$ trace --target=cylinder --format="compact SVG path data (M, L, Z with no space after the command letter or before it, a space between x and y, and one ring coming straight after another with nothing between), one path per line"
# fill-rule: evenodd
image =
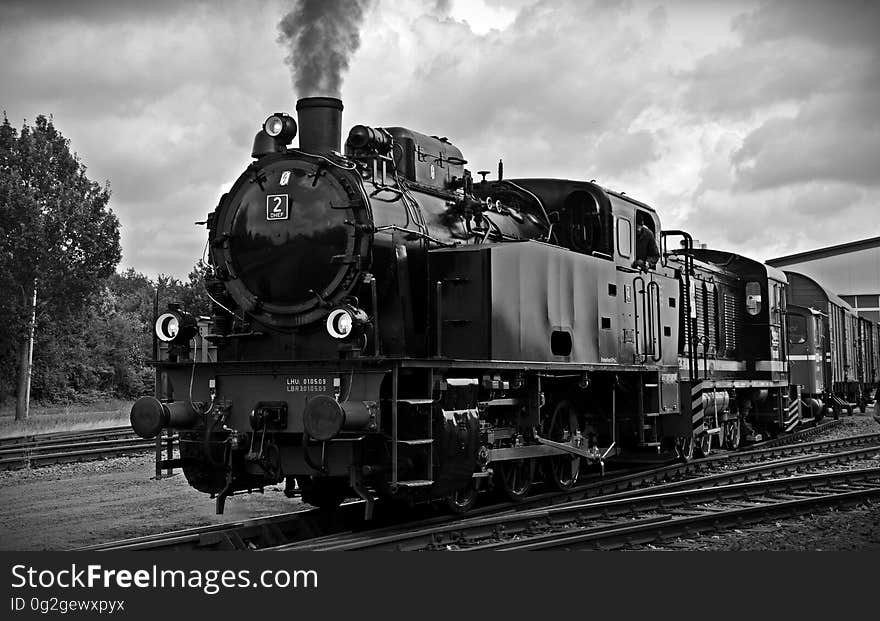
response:
M299 128L299 149L309 153L326 154L332 151L340 152L341 146L341 126L343 105L340 99L326 97L311 97L298 100L296 106Z
M728 410L730 401L729 394L725 391L705 391L702 396L703 398L704 414L720 414L725 412Z
M377 420L378 410L375 402L355 401L347 401L341 404L331 397L326 395L318 395L308 400L303 413L303 425L306 433L312 440L325 441L337 436L342 431L375 431L378 424Z
M179 402L162 403L154 397L146 396L140 398L133 404L130 415L130 420L132 428L136 434L145 439L155 438L163 428L190 428L196 423L196 413L189 403Z
M345 411L335 399L326 395L318 395L308 400L303 413L303 421L304 429L308 436L315 440L326 441L336 436L341 430L345 422Z

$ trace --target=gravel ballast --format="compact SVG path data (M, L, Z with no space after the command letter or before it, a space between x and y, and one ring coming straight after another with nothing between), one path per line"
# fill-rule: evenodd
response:
M267 487L265 493L232 497L227 501L225 516L214 515L214 502L188 485L179 470L170 478L155 481L153 455L114 458L101 461L43 467L37 469L0 472L0 550L61 550L149 534L299 510L307 507L298 500L285 498L282 485ZM697 539L679 539L653 548L672 550L880 550L880 504L875 503L844 511L830 511L799 519L784 520L739 530L706 535ZM840 425L813 439L826 439L880 432L880 427L869 410L868 414L842 418Z
M189 486L179 469L169 478L154 480L154 456L149 455L115 458L99 461L43 467L34 469L0 472L0 550L61 550L149 534L298 510L305 507L300 501L284 497L282 485L267 487L264 494L235 496L227 500L225 515L219 516L214 514L214 501Z
M746 528L709 533L697 538L679 538L661 545L640 546L632 549L642 550L733 551L743 550L756 551L760 550L835 551L857 550L880 551L880 502L867 502L853 509L824 511L798 518L779 520ZM816 440L835 439L880 432L880 423L873 416L873 408L869 408L866 414L841 417L839 425L812 439ZM880 467L880 460L873 459L868 462L854 462L847 467Z

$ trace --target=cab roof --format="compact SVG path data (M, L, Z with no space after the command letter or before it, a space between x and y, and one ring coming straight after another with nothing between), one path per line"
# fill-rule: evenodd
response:
M759 276L783 283L788 283L788 279L783 271L748 257L731 252L702 248L693 250L693 257L744 276Z
M788 276L792 286L789 296L796 303L803 306L809 306L814 304L823 306L830 302L845 309L851 313L855 312L851 305L846 302L832 291L811 277L796 271L785 270L785 274ZM806 298L809 298L809 303L804 303Z

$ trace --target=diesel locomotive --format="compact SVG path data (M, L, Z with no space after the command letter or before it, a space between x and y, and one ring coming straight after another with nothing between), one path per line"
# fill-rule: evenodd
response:
M315 96L297 101L297 119L283 113L271 114L255 137L251 162L207 218L211 320L203 323L176 305L157 317L157 395L139 399L130 411L133 430L149 439L171 429L179 436L179 464L191 486L216 498L219 513L227 497L284 482L287 494L328 509L357 494L371 513L375 500L444 501L454 512L468 511L482 489L499 490L514 502L526 497L535 481L563 490L573 486L581 470L636 452L689 458L721 446L729 448L825 415L831 393L852 400L852 384L792 383L788 349L804 344L786 339L788 275L743 256L696 247L685 231L664 231L653 207L590 181L539 178L505 179L500 162L496 180L474 179L460 150L445 137L429 136L401 127L353 126L342 145L342 101ZM799 311L819 318L828 312L805 300Z

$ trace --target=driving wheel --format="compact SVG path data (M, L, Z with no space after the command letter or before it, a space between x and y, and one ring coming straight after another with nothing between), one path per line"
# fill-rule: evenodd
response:
M739 448L741 443L741 424L738 418L737 419L724 422L724 446L729 450L735 450Z
M711 438L709 434L704 432L695 439L695 450L698 454L699 457L706 457L710 454L711 448Z
M675 450L679 459L685 462L688 462L692 460L694 456L694 439L692 434L686 436L677 438L675 444Z
M446 502L447 506L453 513L460 514L466 513L472 509L476 502L478 496L478 492L472 480L466 486L451 493L446 497Z
M529 493L533 480L534 465L532 459L515 460L503 461L498 463L498 478L502 489L506 497L510 500L517 502L522 501Z
M579 477L580 458L576 456L558 455L546 459L544 466L546 480L552 487L560 491L565 491L571 489Z
M580 462L580 457L573 455L554 455L543 460L544 479L555 489L565 491L571 488L576 482L579 474ZM545 423L544 436L553 441L562 443L579 428L576 412L569 401L565 400L557 404L549 420Z

